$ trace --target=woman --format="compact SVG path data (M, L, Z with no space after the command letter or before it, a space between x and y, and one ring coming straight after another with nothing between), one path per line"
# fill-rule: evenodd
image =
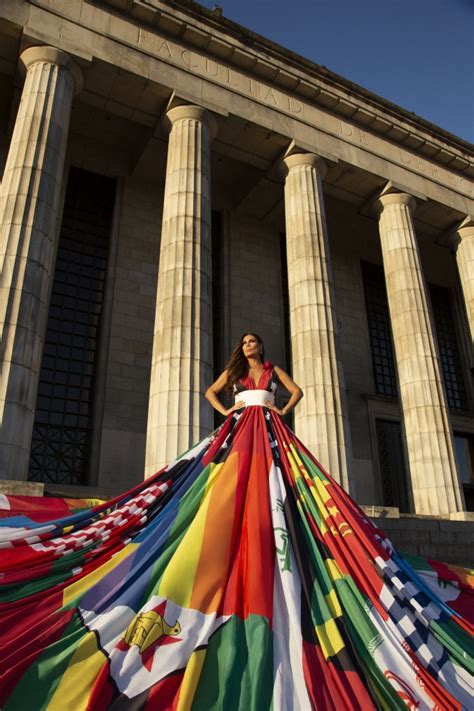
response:
M249 386L257 388L261 383L261 379L265 371L269 372L273 369L273 373L291 395L288 404L281 410L276 407L274 401L267 396L262 403L271 410L282 416L291 412L303 396L303 392L284 370L268 362L264 364L264 345L262 340L255 332L242 335L234 350L226 369L212 385L206 391L205 396L214 408L226 417L233 412L246 406L245 400L239 397L231 408L225 409L217 396L224 388L235 388L236 392L240 392L236 384L245 379L250 379ZM241 393L246 382L242 382Z
M6 505L29 511L0 527L4 547L0 562L0 708L5 709L194 709L200 710L267 709L451 709L468 708L472 609L467 573L444 565L401 557L281 420L301 399L302 391L283 370L264 360L263 341L249 332L241 338L224 372L206 391L208 401L227 418L216 431L150 479L115 500L50 521L52 507L67 506L61 500L41 508L45 501L8 498ZM273 396L279 381L290 391L290 401L279 411ZM235 404L227 410L217 396L227 386L234 391Z

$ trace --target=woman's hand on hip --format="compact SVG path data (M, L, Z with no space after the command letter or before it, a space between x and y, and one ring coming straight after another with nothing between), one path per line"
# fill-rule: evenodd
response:
M270 400L266 400L265 402L265 406L280 416L284 416L286 413L281 409L276 407L274 403Z
M242 401L238 401L228 409L226 411L225 416L227 416L236 411L245 407L245 402L241 400Z

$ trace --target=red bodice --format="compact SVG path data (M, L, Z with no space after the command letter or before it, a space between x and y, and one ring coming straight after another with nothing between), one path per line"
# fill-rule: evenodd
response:
M260 376L257 382L249 375L239 380L239 384L243 386L248 390L262 389L266 389L270 390L272 389L269 385L273 375L273 363L270 361L265 361L263 364L263 371Z

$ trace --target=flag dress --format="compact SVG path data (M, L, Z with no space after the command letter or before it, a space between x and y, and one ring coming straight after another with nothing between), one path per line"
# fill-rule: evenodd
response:
M438 710L472 709L474 578L469 570L418 557L402 555L335 481L275 412L265 406L279 385L272 365L267 362L258 384L248 377L234 385L236 400L244 400L246 407L231 414L217 430L140 485L106 503L0 495L0 708L4 711L140 711L274 711L404 709Z

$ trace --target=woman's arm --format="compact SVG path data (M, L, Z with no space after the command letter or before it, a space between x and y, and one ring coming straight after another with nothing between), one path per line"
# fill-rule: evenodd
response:
M227 416L237 409L244 407L244 403L241 401L236 402L230 409L226 409L220 401L217 395L223 390L227 383L227 371L225 370L208 388L205 393L205 397L216 410L223 415Z
M287 373L278 366L274 366L275 372L281 382L290 394L290 398L286 405L281 410L269 401L267 401L267 406L278 414L283 416L292 411L304 395L302 390L292 379Z

